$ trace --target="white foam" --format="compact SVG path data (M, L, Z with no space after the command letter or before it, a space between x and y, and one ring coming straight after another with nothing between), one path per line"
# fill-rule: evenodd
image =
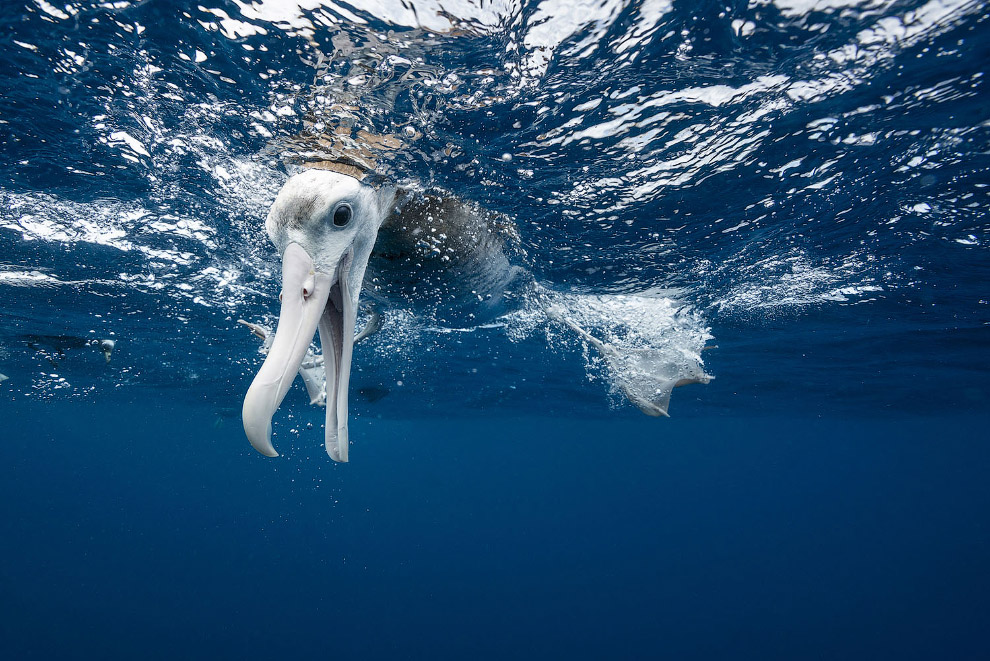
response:
M871 259L865 252L814 260L801 249L793 249L786 253L772 255L746 264L752 257L744 254L719 266L717 278L730 276L736 284L712 305L721 313L751 313L758 310L762 313L786 312L830 302L848 303L868 299L875 293L884 291L884 285L874 279L869 267Z
M39 287L93 285L104 288L122 285L145 290L166 290L178 299L189 299L201 306L234 308L252 298L257 292L243 283L243 265L247 263L260 272L267 270L260 258L250 255L240 258L236 264L219 268L213 253L217 246L216 231L201 220L167 213L160 214L138 204L107 200L77 202L42 193L12 193L0 190L0 227L17 231L25 241L39 241L72 245L87 244L102 246L133 255L143 268L153 267L150 272L119 272L115 280L104 279L80 280L64 278L56 273L10 269L0 271L0 286ZM160 238L170 236L182 240L184 248L164 247Z
M701 353L712 336L702 314L673 298L659 292L637 295L604 295L564 294L545 292L550 302L551 317L561 319L577 336L565 332L559 337L565 341L584 340L595 350L585 350L589 380L600 376L605 378L617 399L630 401L643 411L652 415L665 415L673 387L689 383L707 383L712 377L706 373Z

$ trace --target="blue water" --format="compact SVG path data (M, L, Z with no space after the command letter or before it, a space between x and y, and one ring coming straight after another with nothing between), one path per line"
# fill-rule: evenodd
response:
M989 12L982 3L959 0L769 0L757 2L451 2L233 2L37 2L8 2L0 19L0 373L3 461L0 467L0 654L5 658L365 658L982 659L990 655L985 626L990 616L990 490L987 211L990 194ZM279 261L263 232L264 216L304 143L349 128L402 137L403 149L379 155L379 174L410 188L447 190L514 221L520 236L511 256L571 318L624 354L702 361L714 380L673 390L669 420L642 416L622 393L651 377L605 359L526 300L498 319L475 324L420 310L387 309L382 332L356 348L352 385L350 464L334 464L323 451L323 414L296 386L275 418L276 460L254 453L241 430L240 403L263 358L236 319L276 323ZM96 344L116 341L109 363Z

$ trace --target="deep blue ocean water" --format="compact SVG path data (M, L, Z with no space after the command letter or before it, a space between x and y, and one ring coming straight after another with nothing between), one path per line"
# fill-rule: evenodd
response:
M64 2L7 2L0 18L0 411L4 456L0 469L0 651L3 658L355 658L983 659L990 655L990 490L987 211L990 194L990 96L986 93L990 32L985 4L960 0L755 0L748 2L431 2L284 0ZM276 460L251 450L240 424L240 403L262 360L257 343L235 320L277 321L279 258L262 231L266 212L305 142L344 129L400 136L403 148L380 156L380 176L408 187L449 191L514 221L520 236L511 256L571 318L627 356L701 360L714 381L674 389L668 419L647 418L626 401L622 387L654 387L632 364L609 362L526 299L500 318L473 323L434 311L387 309L382 332L356 348L352 384L350 464L334 464L323 450L323 412L293 388L275 419ZM116 341L108 363L97 345Z

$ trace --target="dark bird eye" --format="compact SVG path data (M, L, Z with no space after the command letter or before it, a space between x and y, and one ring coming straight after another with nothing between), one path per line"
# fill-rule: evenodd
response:
M352 210L350 206L346 204L342 204L334 211L333 220L333 224L338 227L343 227L347 225L351 219L352 215Z

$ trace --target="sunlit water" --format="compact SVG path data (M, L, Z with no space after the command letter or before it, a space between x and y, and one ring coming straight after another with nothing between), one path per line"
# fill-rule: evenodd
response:
M355 349L354 386L355 461L371 460L386 425L414 424L406 434L419 461L431 461L431 421L458 417L463 425L533 417L536 429L557 419L597 461L617 442L580 437L581 419L601 430L612 420L657 439L745 433L746 424L719 427L711 420L757 420L770 431L776 415L864 419L924 416L985 418L988 392L990 117L985 70L990 58L990 14L983 3L960 0L752 0L747 2L602 1L485 2L280 0L177 2L32 2L3 7L0 79L0 373L0 400L24 422L16 438L30 439L33 416L50 416L46 434L68 434L57 420L95 410L154 405L189 461L200 463L198 438L224 439L208 456L255 460L239 432L239 403L260 362L259 343L235 321L276 322L279 262L262 229L265 215L282 182L307 158L353 154L354 143L325 136L364 132L397 140L373 156L379 176L410 188L443 190L500 214L519 229L511 260L531 273L538 286L505 315L474 324L396 307L386 310L383 331ZM278 443L309 495L330 490L311 462L322 462L322 415L297 388L276 421ZM674 390L670 421L646 419L627 402L623 388L649 392L700 363L715 380ZM547 301L623 356L612 361L542 311ZM105 338L117 342L108 363L96 343ZM121 431L108 419L98 423L108 439ZM355 488L356 480L332 487L333 498ZM371 534L350 520L354 535Z
M980 3L786 2L680 9L669 3L467 3L415 6L269 2L175 8L157 3L32 3L4 18L7 43L3 106L2 284L6 301L4 372L20 396L83 394L113 386L224 389L232 403L257 357L236 318L272 320L279 267L262 230L263 217L295 155L317 144L308 138L346 129L400 137L403 147L383 154L377 169L397 182L452 191L514 220L521 233L520 260L551 291L566 293L585 324L614 341L632 318L645 341L699 354L711 333L720 348L703 357L720 384L691 393L707 407L724 407L728 391L771 388L756 406L775 407L772 386L794 367L752 355L800 344L807 388L830 389L838 356L850 382L871 378L875 393L893 389L896 396L858 396L846 404L863 410L908 404L903 374L880 374L871 363L877 343L898 342L911 364L938 331L980 335L985 322L986 136ZM476 340L493 356L546 350L551 354L525 385L498 367L482 377L487 387L519 388L541 407L575 397L606 412L601 385L560 393L537 385L548 372L571 369L580 339L560 336L522 311ZM422 366L415 357L400 368L373 355L440 350L458 375L477 360L453 341L395 310L381 339L358 352L384 388ZM30 334L118 338L120 358L109 378L95 355L78 355L51 371L46 351L24 350ZM428 374L419 373L396 406L437 405ZM592 315L582 296L631 295ZM809 317L834 323L841 333L810 334ZM608 381L608 371L589 363L585 374ZM745 353L748 372L732 374Z

